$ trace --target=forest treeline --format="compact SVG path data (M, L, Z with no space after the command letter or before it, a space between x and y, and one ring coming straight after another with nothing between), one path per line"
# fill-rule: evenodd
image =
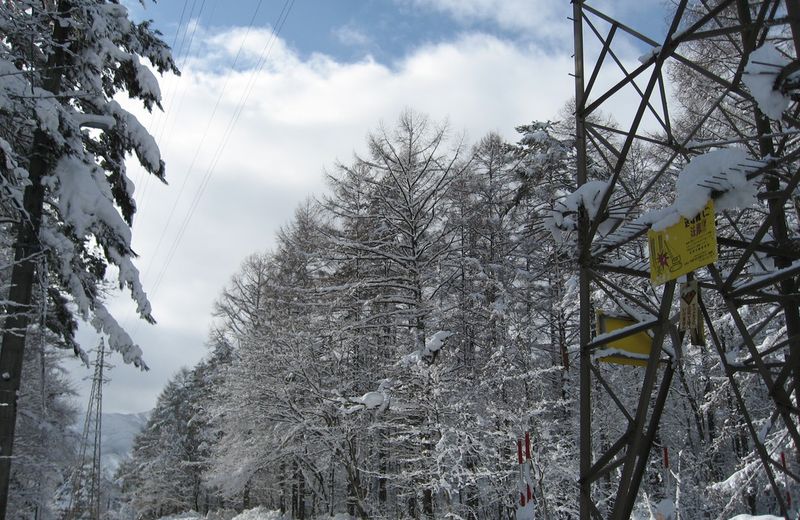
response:
M132 460L120 469L124 492L141 516L153 517L189 509L202 511L223 505L241 507L263 505L288 512L297 518L346 511L360 518L444 515L504 517L511 513L516 435L530 428L547 477L547 493L553 512L572 510L575 401L569 374L575 302L565 253L548 239L539 219L562 190L570 189L570 146L549 122L520 126L520 142L510 145L492 133L471 148L451 138L446 129L409 109L392 125L370 133L366 155L327 171L328 196L304 202L277 236L275 250L249 256L216 302L217 324L209 340L210 356L197 367L179 373L161 394L147 430L137 439Z
M125 499L144 519L185 510L239 509L263 505L302 519L345 511L358 518L514 518L517 498L516 439L530 431L537 473L536 505L551 518L577 518L578 461L578 306L574 211L561 201L575 190L575 157L570 125L536 122L518 127L518 142L510 143L491 133L469 148L422 115L406 110L394 126L382 126L369 135L366 154L326 171L330 189L324 198L304 202L277 236L274 250L249 256L216 302L217 324L209 339L210 354L200 365L177 374L163 392L146 429L137 440L132 459L119 470ZM754 511L773 505L719 361L703 347L685 345L642 489L639 513L669 497L689 518L714 517L733 511ZM663 207L673 188L665 185L660 193L644 191L658 158L647 146L636 146L620 183L632 193L643 195L642 209ZM597 391L592 404L598 449L605 449L624 431L611 398ZM621 399L632 410L638 397L642 367L597 362L610 382L630 389ZM721 303L707 299L723 341L734 344L738 336ZM752 384L746 397L764 425L769 419L769 397ZM619 314L630 310L605 294L595 294L596 310ZM631 293L654 300L656 290L647 280L627 278ZM780 316L763 327L757 337L770 342L783 333ZM591 157L595 176L604 178L602 157ZM625 253L646 259L640 243ZM758 223L759 208L749 218Z
M364 153L328 168L326 195L303 202L275 238L273 249L246 257L217 300L205 360L176 374L163 390L130 458L106 484L106 517L151 519L192 510L204 513L264 506L301 519L346 512L357 518L514 518L518 497L517 439L531 433L537 508L547 519L578 518L578 281L575 234L576 151L569 105L560 121L520 125L512 143L491 132L474 144L465 142L457 132L410 109L369 133ZM29 318L9 507L21 518L59 518L69 500L78 444L67 427L76 421L62 359L65 352L84 353L74 340L77 317L92 320L129 362L141 363L141 353L103 306L106 268L119 266L118 284L130 290L143 319L152 319L131 258L129 224L135 207L125 173L125 156L135 153L153 175L163 177L164 167L148 133L111 98L117 91L132 90L149 109L160 101L137 57L148 56L157 70L176 70L166 49L145 24L131 26L115 4L74 0L73 21L60 26L53 12L14 9L16 3L0 3L1 20L25 20L0 28L25 43L38 23L40 48L58 48L55 29L103 19L125 37L106 47L87 28L73 46L66 84L77 93L88 82L103 96L64 103L49 95L31 102L26 76L46 75L48 55L30 57L29 46L5 43L0 85L18 105L1 113L0 151L3 281L7 293L17 228L26 224L19 203L29 181L23 167L34 140L47 137L59 154L48 159L56 172L48 177L42 231L47 247L37 253L39 281L26 312ZM672 500L684 518L725 518L739 512L775 511L775 502L718 355L688 342L669 360L677 369L639 494L638 514L665 499ZM717 95L724 88L692 68L675 65L668 72L675 99L672 134L693 137L673 144L677 159L656 185L649 183L664 160L664 149L647 143L658 129L643 129L617 179L617 191L637 204L612 208L627 215L662 208L675 198L674 180L690 159L710 150L733 147L760 158L747 136L759 135L750 101ZM634 409L641 385L641 366L608 364L597 358L593 366L615 387L628 389L616 403L598 387L591 403L595 449L601 453L626 432L618 409ZM622 290L592 293L593 311L636 317L628 300L657 303L659 288L622 270L609 280ZM739 388L770 451L792 453L783 428L772 424L773 401L755 375L740 374ZM689 45L685 54L725 78L736 76L742 49L721 29ZM740 310L760 348L769 349L787 338L779 303ZM719 217L718 233L743 241L766 218L768 201L754 199L747 210ZM703 300L729 363L736 363L740 337L722 301ZM798 138L778 121L766 121L775 149L786 155L798 148ZM621 140L611 113L595 125L591 138L615 150ZM591 179L603 182L611 176L610 161L594 148L588 158ZM643 242L631 241L609 263L648 259ZM612 484L602 478L594 484L603 514L614 504ZM786 226L797 237L800 198L786 203ZM700 122L698 114L714 101L725 117ZM618 224L613 214L591 215L606 232ZM786 34L776 34L773 43L787 57L792 53ZM766 271L775 267L769 255L757 253L753 262ZM102 205L78 205L87 185ZM796 161L773 173L779 179L787 178ZM737 259L723 256L717 263L722 272ZM130 62L107 49L130 49ZM708 2L691 2L691 8L703 13ZM17 61L31 74L16 74ZM727 22L739 23L733 7ZM93 181L73 186L74 177Z

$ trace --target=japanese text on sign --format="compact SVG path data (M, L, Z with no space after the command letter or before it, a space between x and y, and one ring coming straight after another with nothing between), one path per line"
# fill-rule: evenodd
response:
M715 262L718 257L713 202L709 201L700 213L692 219L681 218L678 223L662 231L648 231L651 281L656 286L679 277L699 268Z

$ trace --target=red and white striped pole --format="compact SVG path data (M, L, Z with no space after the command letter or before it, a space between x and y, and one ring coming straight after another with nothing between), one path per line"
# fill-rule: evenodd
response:
M527 498L529 502L532 500L531 475L530 474L532 462L531 461L531 451L530 434L526 430L525 434L526 456L527 469L526 478Z
M519 470L519 481L520 503L520 507L525 507L526 503L526 494L522 491L522 487L525 482L523 464L522 443L521 439L517 439L517 447Z
M786 474L784 474L784 486L786 490L787 509L791 509L791 496L787 482ZM785 452L781 452L780 455L782 465L784 470L787 470L787 465L785 456Z

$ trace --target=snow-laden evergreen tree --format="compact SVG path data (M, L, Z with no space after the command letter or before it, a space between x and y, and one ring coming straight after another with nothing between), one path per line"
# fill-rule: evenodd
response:
M126 175L126 159L133 154L148 173L164 180L164 165L153 137L116 98L123 95L140 100L148 110L160 105L161 94L153 71L178 73L167 46L147 23L132 23L125 7L114 1L66 0L47 2L23 0L0 3L0 208L4 231L12 235L13 263L2 275L10 287L6 298L0 371L9 375L0 381L3 414L0 418L0 448L3 456L0 466L0 494L5 495L16 413L15 391L19 388L26 330L31 322L31 292L36 276L49 271L47 295L64 325L58 328L65 342L79 352L73 337L72 317L80 317L106 336L111 349L120 352L126 362L145 368L141 351L102 303L101 283L112 273L120 287L129 290L141 318L153 322L150 306L132 261L130 227L136 207L133 197L133 185Z
M93 324L109 336L112 348L121 352L127 362L141 363L141 353L115 323L99 299L98 283L103 280L108 265L117 266L119 285L129 289L143 318L150 319L150 309L131 260L135 256L130 247L130 227L135 211L132 183L126 174L126 159L133 154L147 171L163 180L165 170L157 145L137 119L114 98L120 94L139 99L149 109L160 105L161 93L151 67L160 72L177 72L168 48L149 27L149 23L131 23L126 9L117 3L82 0L67 0L54 3L10 2L0 5L5 45L0 48L0 66L4 70L0 80L3 126L2 146L5 153L3 201L17 210L6 217L20 228L35 226L39 234L29 246L35 255L47 255L58 277L51 281L77 306L77 314L84 319L94 318ZM45 209L23 208L24 192L38 191Z
M135 439L131 459L123 463L117 472L122 482L123 492L137 514L137 518L153 518L195 509L199 494L195 451L202 444L191 424L194 414L194 405L198 402L197 389L192 371L183 368L170 381L161 393L144 429Z
M31 332L32 348L27 348L23 368L24 382L20 395L20 414L15 434L15 463L12 467L8 510L12 519L29 519L54 520L62 517L64 506L70 492L68 483L76 464L79 440L78 433L72 429L77 417L77 412L72 401L75 393L61 365L62 359L66 354L63 349L53 346L54 337L51 333L42 337L42 329Z

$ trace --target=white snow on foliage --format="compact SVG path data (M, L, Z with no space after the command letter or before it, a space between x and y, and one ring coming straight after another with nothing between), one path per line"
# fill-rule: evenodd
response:
M121 129L124 133L125 138L130 142L137 157L145 168L149 171L154 172L158 172L160 168L161 157L160 150L155 139L134 115L125 110L115 101L110 101L106 107L110 114L117 119L121 120L123 124Z
M679 174L676 184L676 194L674 203L668 207L647 212L637 219L637 223L650 224L654 230L663 230L679 221L680 217L692 219L705 207L714 191L721 193L714 201L715 211L719 212L728 209L749 207L754 204L757 187L755 181L747 179L740 165L749 159L745 150L734 148L726 148L712 151L693 158Z
M106 181L104 171L96 165L87 163L73 156L63 156L57 164L54 171L56 181L53 186L56 190L59 210L63 219L72 229L76 236L83 238L91 234L102 235L110 234L125 249L130 248L131 231L115 207L109 185ZM112 246L107 249L108 259L119 267L119 279L120 288L129 288L133 299L137 305L137 312L142 316L148 316L151 311L150 304L140 282L138 270L134 266L130 256L121 252L118 248ZM69 248L68 256L72 257L72 246L70 242L59 241L62 254Z
M380 406L384 403L384 395L380 392L369 392L363 395L359 400L365 407L367 409L371 409L376 408Z
M73 121L80 127L92 128L104 130L109 130L116 125L116 121L112 116L76 113L72 115Z
M656 46L649 51L643 54L638 57L638 61L643 64L647 62L657 55L657 54L661 52L662 48L661 46Z
M121 238L127 246L131 239L131 231L113 204L113 197L104 172L99 166L85 162L75 156L63 156L54 167L54 174L58 182L56 186L58 204L61 215L67 224L73 227L76 235L82 237L93 232L100 234L106 231L101 227L106 227L116 236Z
M348 400L342 399L341 403L356 403L344 410L344 414L350 414L357 411L366 410L378 409L378 411L383 411L387 409L390 403L391 399L389 392L391 385L391 380L385 379L381 381L377 390L369 392L358 398L352 398Z
M580 207L584 207L589 218L593 220L597 218L601 202L609 185L608 181L594 180L582 185L576 190L555 203L552 214L544 219L544 224L557 240L561 242L562 232L568 232L577 229L577 214Z
M427 339L424 347L404 356L400 360L400 365L407 366L417 364L424 360L429 360L442 348L445 340L455 333L448 331L439 331Z
M424 351L425 354L431 354L441 349L446 339L453 335L453 333L449 331L439 331L426 341L426 345Z
M108 344L111 349L120 353L123 357L124 362L146 370L147 366L142 359L143 352L139 346L135 344L127 332L121 327L113 316L108 311L103 304L95 302L94 317L91 322L92 326L99 332L106 334L108 339Z
M581 186L574 192L570 194L557 203L568 211L577 212L580 206L584 206L590 219L596 218L599 210L600 203L608 187L608 182L599 180L594 180L586 183Z
M788 59L779 52L775 46L769 43L765 44L751 53L741 81L747 86L753 96L760 110L770 119L779 120L790 103L790 98L779 90L775 89L777 78L783 68L789 63Z

